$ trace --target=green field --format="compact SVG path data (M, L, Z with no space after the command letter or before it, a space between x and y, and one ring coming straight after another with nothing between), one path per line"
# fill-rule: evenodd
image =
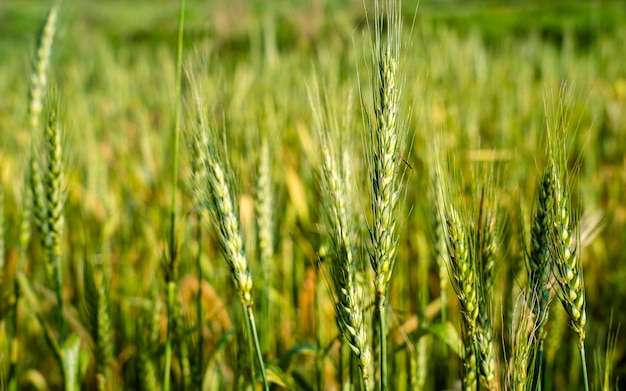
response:
M626 5L621 1L420 1L403 1L396 20L387 13L378 32L374 0L186 1L181 68L177 65L179 1L65 1L57 7L54 27L44 30L50 3L32 0L4 0L0 4L0 384L2 390L195 390L270 389L319 390L428 390L471 389L614 390L626 388L626 341L619 329L626 320L626 84ZM47 68L41 43L53 39Z

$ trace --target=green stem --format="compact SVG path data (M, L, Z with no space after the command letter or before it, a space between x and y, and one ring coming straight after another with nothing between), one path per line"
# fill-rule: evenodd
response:
M323 379L323 362L325 351L322 346L321 339L320 321L319 300L318 296L320 291L317 286L319 280L320 281L318 273L319 269L316 267L316 282L314 294L314 302L313 300L314 309L316 348L316 360L315 364L316 368L316 381L317 389L320 390L322 389Z
M181 103L182 88L181 84L182 74L182 51L184 24L184 18L185 0L180 0L179 8L178 31L176 66L176 101L174 115L174 125L172 167L172 187L170 217L170 238L169 243L170 267L167 284L167 301L168 321L165 352L164 381L163 387L164 391L169 391L170 383L171 352L172 348L171 334L173 325L173 311L175 291L176 287L174 282L175 276L176 256L176 244L175 240L176 234L176 197L178 185L178 160L179 150Z
M63 314L64 310L62 292L62 279L61 260L60 256L55 256L54 263L54 278L55 288L57 299L57 311L59 332L58 341L58 345L62 346L64 342L66 333L65 326L65 322Z
M254 313L252 307L246 307L246 315L247 313L249 331L253 341L260 370L265 391L269 391L269 384L267 378L263 359L258 336L255 323L254 317Z
M386 333L385 301L385 294L382 295L378 295L378 301L376 309L378 313L379 328L380 346L380 387L381 391L387 391L387 362L386 358L387 354Z
M174 300L176 288L174 281L170 281L167 285L167 312L168 316L167 319L167 328L165 352L164 374L163 389L165 391L169 391L170 387L170 371L171 363L172 343L171 334L173 330L174 318Z
M181 106L182 86L182 60L183 42L184 18L185 0L180 0L178 26L177 54L176 61L176 101L174 115L173 153L172 160L172 187L171 202L172 228L174 228L175 223L176 197L178 185L178 161L179 149L180 127ZM174 235L174 231L172 229L172 235Z
M589 385L587 369L586 360L584 341L580 344L580 352L581 362L583 373L584 389L585 391L589 391Z
M246 355L249 361L248 365L249 369L251 382L253 389L256 381L255 376L255 366L254 362L255 360L253 352L255 350L253 341L252 332L252 328L250 324L249 319L246 313L241 319L244 325L246 331L245 335L245 339L248 345L247 348L247 353ZM240 390L245 389L240 379L240 383L237 389ZM242 353L245 350L241 349Z
M349 357L348 362L349 384L349 391L354 391L354 356L355 356L350 347L348 347ZM343 362L344 362L342 353L339 357L339 385L343 384ZM344 347L344 343L341 339L340 346L340 350L343 354Z
M20 297L20 287L17 277L14 280L14 287L15 301L13 307L13 320L12 318L13 334L11 339L10 350L9 384L7 389L10 391L17 391L17 385L18 381L17 372L17 364L19 357L19 346L17 338L18 322L18 305ZM18 265L18 272L20 270Z
M543 365L544 341L543 338L539 342L539 349L537 359L537 364L536 369L537 373L535 389L539 391L543 390L542 389L542 385ZM540 331L541 333L543 330L543 326Z
M196 264L198 281L197 306L197 315L198 341L196 371L194 374L194 378L195 386L200 387L202 383L203 365L203 349L204 345L203 332L203 322L202 299L203 299L201 259L202 249L202 232L200 224L200 218L198 215L198 222L196 235L198 246L198 252L196 256Z

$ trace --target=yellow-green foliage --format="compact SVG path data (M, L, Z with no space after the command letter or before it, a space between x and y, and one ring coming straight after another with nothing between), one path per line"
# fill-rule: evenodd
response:
M0 178L3 191L3 261L0 314L0 380L13 389L60 389L71 380L85 389L161 389L166 338L172 338L170 389L246 390L264 374L274 389L339 389L380 384L381 365L386 362L388 389L453 389L459 385L506 389L582 390L584 382L578 348L589 369L589 383L613 389L626 374L623 363L626 342L609 327L624 322L626 221L624 159L626 152L626 46L625 11L612 2L575 2L558 9L544 2L491 6L421 4L414 18L414 1L402 4L402 29L386 30L396 19L378 19L372 1L188 2L183 67L181 129L191 148L181 147L179 176L190 181L176 190L177 274L162 269L168 250L172 193L172 134L176 96L176 2L66 2L52 14L54 23L40 30L41 49L35 53L37 28L45 23L47 8L35 2L0 2L0 49ZM542 102L566 98L545 93L565 85L570 85L567 132L560 114ZM549 313L561 300L574 332L562 331ZM309 98L314 84L321 86L326 118L321 122ZM46 268L50 254L59 259L61 283L57 288ZM377 335L376 296L382 297L385 335ZM174 311L165 311L168 278L175 286ZM607 358L597 371L592 363L595 356ZM483 207L479 189L491 190ZM257 330L261 348L249 344ZM168 330L168 314L180 316ZM606 216L592 225L585 216Z

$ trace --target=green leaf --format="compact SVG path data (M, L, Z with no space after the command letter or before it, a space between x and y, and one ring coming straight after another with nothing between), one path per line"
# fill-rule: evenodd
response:
M67 339L61 347L61 353L62 363L65 375L65 391L75 391L80 389L79 373L80 361L80 338L77 334L73 333L69 335Z

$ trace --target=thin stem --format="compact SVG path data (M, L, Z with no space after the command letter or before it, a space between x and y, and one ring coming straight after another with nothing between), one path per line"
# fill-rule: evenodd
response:
M262 289L261 304L262 324L261 325L263 330L270 330L269 307L269 296L270 292L269 271L267 268L265 263L263 263L261 273L262 274L261 279L263 285ZM266 332L262 335L261 340L262 351L268 354L270 349L269 346L269 333Z
M317 286L319 279L317 275L320 269L316 268L316 282L314 294L314 302L313 300L314 309L316 348L316 377L317 389L320 390L322 389L323 379L323 355L321 355L326 353L322 347L321 338L320 322L319 299L319 289L318 291Z
M65 322L63 314L64 310L62 292L62 279L61 260L61 256L56 256L54 262L55 263L54 270L54 278L55 288L57 299L57 311L59 332L58 341L59 346L62 346L65 340L65 336L66 332L65 327Z
M203 332L203 320L202 301L203 297L201 260L202 248L202 233L199 215L196 235L198 246L198 252L196 256L196 263L198 283L197 302L196 301L197 311L197 315L198 341L196 371L194 380L195 386L199 386L202 384L203 362L203 349L204 345Z
M180 0L179 7L178 32L176 68L176 101L174 115L174 124L173 145L174 149L172 159L172 190L171 197L169 255L170 266L168 275L167 294L167 305L168 321L165 352L164 379L163 391L169 391L170 387L170 378L171 356L172 347L171 334L173 326L173 314L174 299L176 287L174 282L177 257L176 250L176 197L178 185L178 162L180 130L180 120L182 88L181 84L182 74L182 51L184 24L184 18L185 0Z
M255 378L255 368L254 361L255 361L253 353L255 349L253 339L253 333L251 323L249 319L249 315L246 310L245 319L241 319L245 323L246 333L246 340L248 344L248 350L249 354L247 355L249 360L249 366L251 382L253 387L256 381Z
M168 315L167 328L167 334L165 350L164 378L163 385L163 391L169 391L170 387L170 372L171 362L172 342L171 335L174 322L174 300L176 289L175 283L171 280L167 285L167 311Z
M584 389L585 391L589 391L589 385L587 369L586 360L584 341L583 341L580 346L579 352L580 351L581 362L583 373Z
M378 313L379 328L380 346L380 387L381 391L387 391L387 362L386 358L387 354L386 337L385 297L386 296L380 294L378 297L376 310Z
M172 237L174 234L176 211L176 197L178 185L178 163L179 149L180 127L181 106L182 84L182 60L183 42L184 18L185 0L180 0L179 9L178 32L177 48L176 67L176 102L174 114L173 154L172 159L172 183L171 206L171 215Z
M269 384L267 378L263 359L262 355L258 336L255 324L253 308L251 307L246 307L246 312L248 320L249 328L253 341L261 374L264 388L265 391L269 391Z

